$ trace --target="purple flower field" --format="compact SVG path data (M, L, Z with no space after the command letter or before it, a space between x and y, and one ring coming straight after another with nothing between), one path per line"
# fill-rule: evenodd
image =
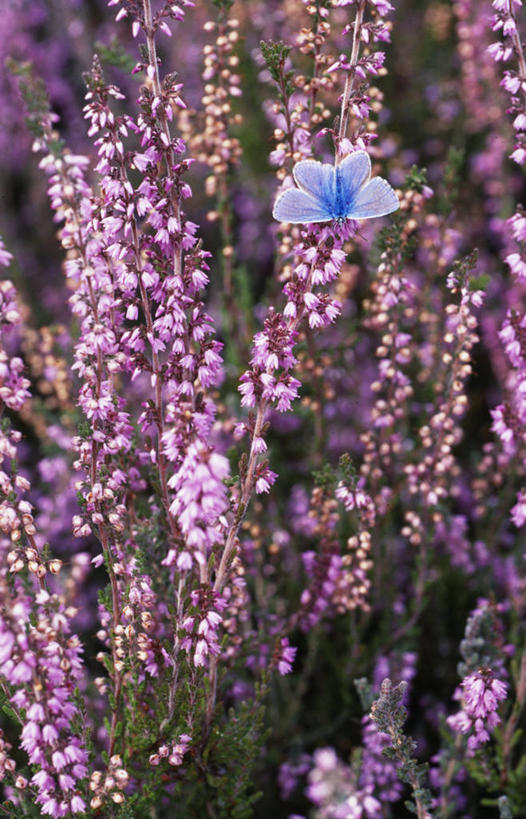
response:
M0 252L0 817L103 817L119 819L507 819L526 816L526 226L526 6L519 0L12 0L1 4Z

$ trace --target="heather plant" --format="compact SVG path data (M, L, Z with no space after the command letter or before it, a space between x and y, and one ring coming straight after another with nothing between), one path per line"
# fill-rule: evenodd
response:
M18 0L4 15L0 177L6 206L0 220L0 677L0 815L5 816L350 819L526 817L526 749L523 738L526 693L524 525L526 521L526 345L524 307L526 72L522 0L389 3L385 0L126 0L31 3Z

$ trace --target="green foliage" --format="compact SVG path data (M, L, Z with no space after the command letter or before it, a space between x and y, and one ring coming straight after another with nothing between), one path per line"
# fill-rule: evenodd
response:
M437 209L439 213L445 216L451 213L459 195L461 180L461 171L463 166L465 154L463 150L454 146L451 146L448 153L445 166L442 189L438 198Z
M6 801L0 804L0 816L8 817L11 819L16 815L18 817L24 817L24 819L38 819L43 816L38 806L32 801L29 793L24 794L17 791L17 796L20 800L20 803L15 807L12 802Z
M498 800L498 805L499 815L500 819L513 819L513 814L508 800L506 796L501 796Z
M141 79L138 74L133 74L133 70L135 66L136 62L126 51L118 39L114 36L108 46L101 42L95 42L95 49L102 63L109 65L122 71L137 80Z
M417 239L415 235L407 236L405 229L408 214L398 209L392 216L391 223L380 231L374 248L384 253L391 264L395 265L411 257L415 249ZM420 169L413 165L406 178L403 190L421 193L423 188L427 183L426 169Z
M405 182L405 189L422 193L423 189L427 184L427 170L424 168L419 168L414 164L407 175Z
M82 439L87 440L89 439L92 433L92 428L90 423L86 420L81 420L78 425L78 434Z
M294 92L294 86L292 81L293 71L285 71L285 63L290 53L290 48L280 41L270 41L261 41L260 46L266 64L271 76L275 83L279 86L280 90L279 98L283 103Z
M339 465L344 482L349 486L355 486L359 476L356 467L353 462L351 457L348 453L344 453L339 460Z
M33 136L38 138L43 136L46 128L50 129L46 133L49 144L50 150L58 156L62 153L64 146L56 133L49 127L51 122L51 110L47 91L42 79L36 75L30 62L21 63L9 57L6 61L7 69L18 78L18 84L26 109L26 123Z
M280 81L281 73L285 62L290 53L290 47L286 46L282 41L270 41L260 41L261 51L268 69L273 80L277 83Z
M366 677L354 679L354 684L359 696L363 711L369 711L375 698L375 696L371 686Z
M227 13L231 8L235 0L212 0L213 5L221 11L219 12Z
M470 272L476 267L478 259L478 249L475 248L471 253L459 260L456 260L453 264L453 272L458 285L462 287L469 286L471 282ZM480 279L478 281L478 286L469 289L479 290L482 289Z
M463 658L457 668L459 677L464 678L479 667L493 667L500 654L497 646L496 639L498 633L496 612L493 606L484 606L467 619L464 637L460 644L460 652Z
M15 723L18 723L19 721L15 711L10 704L8 698L4 689L0 687L0 710L11 720Z
M486 274L482 274L475 277L470 277L468 286L469 290L473 292L482 291L487 291L489 285L491 280L490 276Z
M466 769L474 781L490 792L501 790L500 785L499 772L489 748L486 746L481 746L472 757L466 757L465 762Z
M249 819L253 814L253 807L261 794L253 789L253 769L266 736L263 729L264 708L262 701L265 694L263 688L258 688L254 700L241 703L237 710L231 708L224 723L214 725L200 755L196 753L194 766L187 768L185 781L177 787L177 819L212 816L216 819ZM166 813L168 819L174 814Z
M337 475L333 467L326 463L322 468L323 469L313 472L313 478L315 485L327 491L331 491L335 488L337 481Z

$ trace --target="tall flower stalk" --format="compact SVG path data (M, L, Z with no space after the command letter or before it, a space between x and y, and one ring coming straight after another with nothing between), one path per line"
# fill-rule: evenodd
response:
M84 813L86 809L87 750L81 733L81 715L75 695L75 688L83 683L84 674L81 643L70 624L77 611L67 604L62 588L52 581L61 571L63 562L46 554L37 546L33 506L26 497L31 488L29 481L21 474L19 464L19 446L22 436L6 416L6 410L19 413L31 398L28 381L23 374L23 361L9 350L22 323L15 287L9 280L3 280L0 289L0 407L2 414L0 445L2 460L0 475L0 548L1 555L0 592L3 607L0 616L0 684L10 712L20 729L21 745L33 770L31 777L18 772L13 758L4 759L2 779L6 772L19 797L17 803L21 805L26 792L31 795L43 815L58 817ZM10 256L0 239L0 264L9 264Z

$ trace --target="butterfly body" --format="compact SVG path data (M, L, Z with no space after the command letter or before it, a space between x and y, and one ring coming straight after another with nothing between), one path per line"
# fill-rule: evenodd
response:
M278 221L297 224L372 218L390 213L399 207L397 196L387 181L379 177L370 178L371 168L369 156L365 151L355 151L335 166L311 160L304 160L297 163L292 171L297 187L286 190L278 198L274 207L273 215Z

